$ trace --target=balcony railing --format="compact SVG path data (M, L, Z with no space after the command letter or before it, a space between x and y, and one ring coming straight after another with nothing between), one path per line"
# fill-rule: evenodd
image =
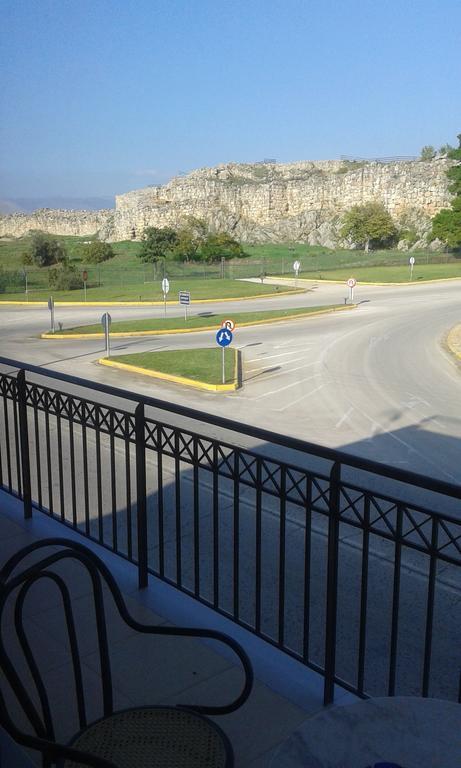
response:
M22 499L26 518L38 509L138 565L139 587L146 587L149 572L214 609L324 676L324 702L332 702L335 683L359 695L419 695L461 700L459 665L461 519L440 511L461 501L461 487L435 480L152 398L0 357L0 487Z

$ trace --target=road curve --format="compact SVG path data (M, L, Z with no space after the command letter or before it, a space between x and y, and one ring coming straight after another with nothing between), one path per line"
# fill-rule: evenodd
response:
M395 287L358 286L354 298L360 305L353 311L303 320L236 330L235 344L242 349L245 363L245 389L226 396L189 391L98 367L93 363L102 353L102 340L40 341L37 335L49 326L49 314L47 309L0 307L2 329L1 354L160 397L284 433L453 482L461 482L461 380L460 369L441 344L447 331L460 320L460 283L448 282ZM213 305L195 305L192 313L223 312L231 318L234 312L343 302L347 289L340 285L320 285L304 295ZM112 344L113 353L197 347L215 343L210 332L158 338L120 339ZM59 308L56 320L67 326L99 320L103 308ZM162 308L109 308L113 318L124 318L161 316Z

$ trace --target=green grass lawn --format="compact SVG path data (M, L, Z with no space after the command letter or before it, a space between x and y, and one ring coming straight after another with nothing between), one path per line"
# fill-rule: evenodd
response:
M346 280L350 277L355 277L358 282L405 282L410 281L410 272L409 265L403 266L388 266L360 267L331 270L301 275L309 279ZM415 264L413 272L413 283L434 279L446 279L456 277L461 277L461 260L457 262L452 262L444 264Z
M178 291L189 290L191 294L191 300L199 300L227 298L235 298L287 292L294 289L289 287L257 283L251 283L229 279L211 279L203 280L197 279L181 280L170 280L170 290L166 300L178 304ZM160 281L148 283L144 283L114 287L101 286L87 289L87 301L163 301L163 295ZM83 286L81 290L63 291L55 291L49 288L30 292L28 296L30 301L46 301L51 294L56 301L65 301L84 302L84 291ZM0 293L0 300L27 301L25 293Z
M151 370L213 384L222 384L222 351L220 347L210 348L140 353L111 357L113 361L132 365ZM234 381L235 365L235 355L233 350L229 348L225 350L225 384Z
M229 318L233 319L237 326L241 324L287 317L295 315L307 315L320 310L338 309L341 305L325 305L319 306L290 309L240 313L228 313L224 312L216 313L206 313L206 315L191 315L186 322L183 316L166 318L139 319L111 322L111 332L126 332L172 330L209 327L218 329L221 325L222 321ZM102 328L100 324L80 326L62 330L59 334L94 333L102 333Z
M83 244L92 237L54 236L67 250L72 264L82 273L84 269L88 271L87 298L94 301L161 300L161 281L164 275L170 279L172 293L182 289L191 290L194 299L211 298L214 291L217 298L239 295L228 291L225 284L235 285L234 280L257 277L261 274L290 276L294 274L292 266L295 259L301 263L300 276L330 279L347 279L353 270L359 280L383 282L405 281L408 270L409 253L393 250L369 251L334 249L297 243L270 243L255 245L244 244L246 258L220 263L186 263L170 261L147 265L139 260L140 242L124 241L112 244L115 254L113 259L98 265L86 265L83 260ZM0 266L9 272L9 280L0 299L25 300L25 279L22 273L22 256L30 244L30 236L14 239L0 238ZM427 279L431 268L435 269L434 277L458 277L461 259L456 260L453 254L421 252L411 252L416 260L415 279ZM50 294L47 268L27 267L29 300L46 300ZM83 300L83 281L80 289L52 294L59 300ZM199 284L213 282L213 287L202 290ZM252 289L253 293L265 293L265 286Z

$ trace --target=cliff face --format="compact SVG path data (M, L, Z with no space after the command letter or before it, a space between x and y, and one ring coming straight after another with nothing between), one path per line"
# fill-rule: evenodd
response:
M212 229L230 231L243 242L255 242L296 240L328 246L337 245L342 215L354 205L370 201L381 201L399 223L413 226L421 236L430 228L430 218L442 208L451 205L446 172L452 161L439 159L429 162L414 161L393 163L325 161L282 164L231 164L197 170L185 176L174 178L167 185L138 190L117 196L115 212L39 211L30 216L19 214L0 218L0 234L16 236L31 228L62 234L90 234L98 231L100 236L114 241L141 237L145 226L181 226L189 215L205 220Z

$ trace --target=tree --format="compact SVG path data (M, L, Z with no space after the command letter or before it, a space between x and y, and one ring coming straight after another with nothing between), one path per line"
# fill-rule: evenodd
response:
M163 228L149 227L144 230L139 256L143 262L155 263L161 258L166 257L174 248L178 241L178 237L177 233L174 229L167 227Z
M39 267L43 267L59 263L67 262L67 254L65 249L59 242L52 238L47 238L42 232L37 232L32 237L31 243L29 251L32 262Z
M421 150L420 155L420 159L423 161L430 161L435 157L436 153L435 149L434 147L430 145L425 145Z
M111 245L101 241L94 241L85 245L82 254L83 263L100 263L113 258L115 254Z
M461 248L461 134L458 134L459 147L456 149L451 149L448 154L448 157L458 162L445 173L451 182L449 189L454 196L452 202L451 209L443 209L432 219L432 228L431 237L440 239L443 242L450 248L456 250Z
M219 261L223 258L226 259L240 258L246 255L240 243L228 233L218 233L214 234L208 234L204 240L200 248L200 255L202 260L209 262Z
M370 245L388 244L397 235L397 230L391 215L381 203L371 202L364 205L357 205L352 208L345 214L342 227L340 233L342 237L351 240L352 242L364 247L365 251L369 251Z

